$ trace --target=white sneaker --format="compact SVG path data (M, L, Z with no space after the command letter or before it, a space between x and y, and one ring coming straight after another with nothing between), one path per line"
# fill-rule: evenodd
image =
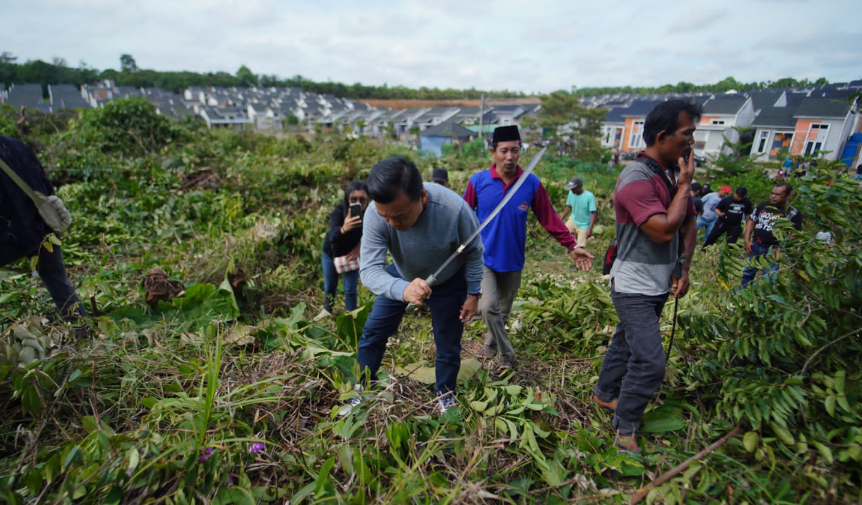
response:
M332 313L325 309L325 308L312 319L316 322L332 316Z
M438 408L441 414L445 414L449 409L457 408L457 402L451 393L446 395L442 396L438 399Z

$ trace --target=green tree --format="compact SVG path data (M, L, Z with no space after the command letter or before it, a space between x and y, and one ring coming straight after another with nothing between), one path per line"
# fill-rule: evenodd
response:
M541 98L542 107L537 114L537 124L543 128L551 129L553 139L560 141L568 137L574 145L578 158L588 161L599 161L603 155L600 140L600 132L601 122L605 119L607 110L599 108L587 108L580 104L577 96L565 91L556 91Z
M129 72L131 73L139 71L135 59L129 54L123 54L120 56L121 70L124 72Z
M239 81L240 85L246 87L256 86L259 84L259 80L257 76L246 66L242 65L236 73L236 77Z

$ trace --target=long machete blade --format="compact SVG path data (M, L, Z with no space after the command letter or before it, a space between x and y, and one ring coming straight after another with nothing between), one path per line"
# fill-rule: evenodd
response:
M516 192L526 180L528 175L532 172L548 148L544 147L539 153L535 155L516 183L507 193L503 199L487 218L480 225L477 229L437 270L434 274L426 280L430 286L436 279L448 265L466 249L466 248L499 213L511 199Z

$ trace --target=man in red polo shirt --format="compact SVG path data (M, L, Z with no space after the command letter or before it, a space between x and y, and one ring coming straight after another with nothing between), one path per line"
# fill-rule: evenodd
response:
M579 268L589 270L593 256L578 245L551 205L547 192L536 174L529 174L514 196L494 219L482 231L481 236L485 247L482 292L479 307L488 330L480 357L491 357L499 353L498 372L502 372L516 365L515 353L505 328L514 298L520 286L521 276L525 261L526 231L527 216L531 208L540 223L568 252ZM489 169L475 174L470 178L463 198L476 213L480 223L485 220L522 176L523 170L518 164L521 148L521 140L517 125L495 128L489 150L494 161Z

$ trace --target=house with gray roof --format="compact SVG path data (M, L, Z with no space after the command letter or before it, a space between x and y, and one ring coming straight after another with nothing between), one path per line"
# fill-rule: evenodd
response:
M694 149L695 153L702 156L717 156L722 150L725 140L738 143L740 134L734 127L746 127L751 125L755 118L755 112L752 98L744 94L729 94L712 98L703 103L703 113L694 135L695 142Z
M7 92L5 84L6 83L0 82L0 104L6 103L5 102Z
M439 157L442 153L442 146L446 144L453 144L457 146L464 142L468 142L478 134L460 125L453 121L449 120L429 128L420 133L420 150L425 151L429 151Z
M49 98L52 105L52 110L67 109L83 109L91 107L82 94L81 90L71 84L48 85Z
M12 84L8 92L6 99L6 103L16 108L24 107L38 109L45 111L50 111L50 104L43 101L42 94L42 88L40 84Z
M777 160L781 155L806 156L822 153L825 159L836 160L840 157L850 135L859 129L860 115L856 110L858 103L842 99L814 96L805 98L794 104L795 100L779 101L778 105L770 109L764 109L756 118L753 125L756 129L751 154L760 161Z

